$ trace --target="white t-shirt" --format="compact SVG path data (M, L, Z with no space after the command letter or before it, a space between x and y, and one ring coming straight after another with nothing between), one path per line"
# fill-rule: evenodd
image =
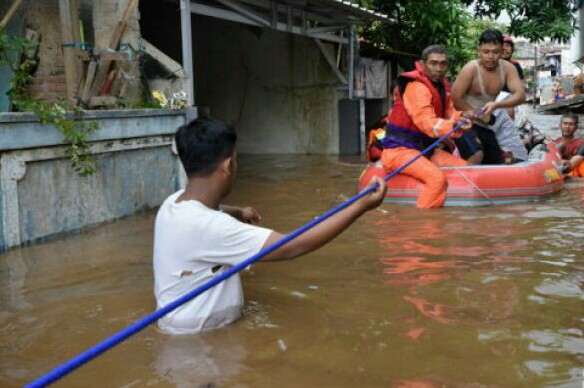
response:
M156 218L154 236L154 290L158 308L163 307L240 262L259 252L272 230L243 223L225 213L211 209L196 200L176 202L177 198L182 194L182 190L166 198L159 210ZM163 331L173 334L195 333L224 326L240 318L243 301L243 292L239 275L235 274L166 315L157 322Z

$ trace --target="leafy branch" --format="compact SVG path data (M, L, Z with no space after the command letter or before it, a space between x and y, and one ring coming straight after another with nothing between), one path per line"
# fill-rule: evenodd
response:
M505 12L509 17L510 22L506 32L514 36L527 38L530 42L539 42L545 39L565 43L570 40L577 28L577 20L574 12L584 6L582 0L391 0L353 0L359 4L387 15L391 21L382 23L377 22L360 28L361 36L369 43L379 48L391 51L404 52L420 55L421 51L430 44L444 44L449 51L451 74L455 73L463 64L474 56L481 28L495 26L501 30L503 26L495 24L496 18ZM401 63L402 67L409 69Z
M12 38L2 29L0 33L0 63L8 64L13 69L14 73L11 83L11 88L7 93L14 107L20 112L30 111L37 115L42 124L53 124L59 129L67 146L66 151L73 169L77 174L83 177L90 176L97 172L95 160L90 154L88 137L98 129L98 122L85 122L84 117L85 112L81 107L74 106L63 100L59 100L53 103L49 103L32 99L28 92L27 87L32 80L32 75L37 64L35 60L26 55L26 51L35 48L35 44L23 38ZM23 60L16 69L12 64L7 54L11 51L15 52L22 56ZM68 112L72 112L72 117Z
M29 107L39 118L41 123L45 124L49 123L55 125L61 132L65 141L68 145L66 152L69 157L73 170L80 176L85 177L93 175L96 171L95 159L90 154L90 148L87 138L98 129L98 123L94 121L88 123L84 119L84 110L76 106L70 106L64 100L60 100L52 104L38 101L29 101ZM73 109L74 119L67 117L67 109Z

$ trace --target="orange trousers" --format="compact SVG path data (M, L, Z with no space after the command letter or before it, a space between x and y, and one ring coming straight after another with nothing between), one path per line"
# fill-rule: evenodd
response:
M580 162L568 175L575 177L584 177L584 162Z
M446 196L446 179L444 174L438 167L453 166L466 166L469 164L464 160L440 149L436 149L430 159L423 156L404 169L401 173L417 179L424 183L424 185L417 199L417 207L422 208L430 208L441 207L444 203ZM389 173L397 169L421 153L420 151L404 147L396 147L398 148L384 149L381 159L385 170Z

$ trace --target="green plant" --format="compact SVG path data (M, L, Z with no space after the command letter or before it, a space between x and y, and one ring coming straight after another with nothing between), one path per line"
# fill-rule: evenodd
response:
M95 159L90 154L90 148L87 138L99 128L97 122L85 122L84 117L85 111L81 108L70 104L63 100L51 103L35 100L29 95L27 88L32 79L32 74L37 62L23 54L35 46L26 39L9 37L4 30L0 30L0 63L10 63L7 53L14 50L25 58L17 68L13 68L14 74L11 83L11 88L7 94L17 111L31 111L37 115L41 123L54 125L60 130L67 145L67 153L73 169L78 175L85 177L93 175L96 171Z
M6 32L5 28L0 28L0 64L7 64L12 67L11 59L9 57L9 52L23 53L34 48L36 44L24 38L12 37ZM14 71L18 70L13 68Z
M90 154L90 150L87 138L99 128L97 122L86 122L84 119L84 110L76 106L71 106L62 99L52 104L33 100L30 106L32 110L39 118L41 123L51 123L60 129L66 143L68 144L67 151L73 170L79 175L84 177L93 175L96 171L95 159ZM72 109L73 119L68 117L67 110Z
M540 42L547 38L562 43L568 43L574 34L578 23L574 12L583 6L582 0L477 0L472 2L476 16L481 17L497 18L503 12L507 12L510 18L509 33L515 36L522 36L533 42Z

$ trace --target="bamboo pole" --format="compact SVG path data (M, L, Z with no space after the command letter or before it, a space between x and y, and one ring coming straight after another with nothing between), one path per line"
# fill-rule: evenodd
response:
M190 107L194 105L195 98L194 94L193 59L192 34L191 17L192 18L190 0L180 0L181 31L182 53L182 62L184 71L187 97L187 107ZM189 121L196 117L188 117ZM189 116L191 113L187 113Z
M70 14L71 32L73 39L73 43L78 44L79 46L74 47L75 57L75 64L77 79L75 80L76 88L79 88L84 71L84 67L81 58L81 53L82 49L80 45L82 43L80 30L79 9L79 0L70 0Z
M24 0L15 0L14 2L4 17L0 22L0 28L2 28L6 27L9 22L20 5L23 1Z
M72 31L71 14L71 4L70 0L59 0L59 4L61 25L61 32L63 47L64 62L65 70L67 93L67 99L70 101L74 99L78 88L79 75L77 71L76 58L77 60L77 52L75 47L69 46L64 46L74 43L74 39Z

